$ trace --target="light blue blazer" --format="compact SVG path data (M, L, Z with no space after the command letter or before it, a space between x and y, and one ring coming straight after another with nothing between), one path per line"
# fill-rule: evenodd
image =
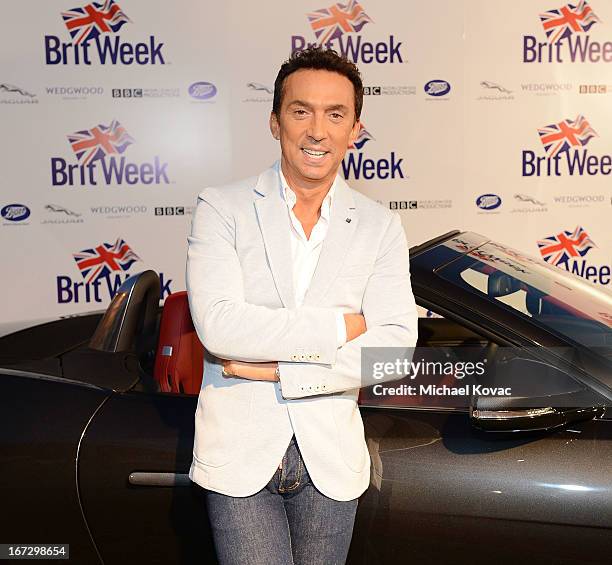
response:
M293 284L289 213L282 196L277 163L261 175L219 188L205 188L199 195L189 238L186 280L191 314L198 335L205 348L204 375L195 416L195 440L189 477L202 487L232 496L246 497L262 489L274 474L294 433L313 483L322 493L335 500L351 500L363 494L370 482L370 460L357 400L361 379L361 347L414 347L417 339L417 313L410 280L408 247L399 215L355 191L339 178L333 201L329 228L314 275L301 307L296 307ZM222 377L220 358L258 362L279 361L280 383ZM337 349L336 310L364 314L368 331Z

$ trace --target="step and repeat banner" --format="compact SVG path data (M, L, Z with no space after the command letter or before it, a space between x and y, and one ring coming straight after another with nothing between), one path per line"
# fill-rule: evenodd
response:
M409 243L415 245L452 229L472 230L580 275L596 285L610 287L612 196L612 2L593 0L564 4L557 0L515 0L349 1L344 4L315 0L242 2L127 0L88 3L77 0L20 1L4 5L0 29L0 103L2 171L0 205L0 251L2 259L1 317L5 327L105 308L119 285L130 275L151 267L161 275L162 297L185 288L186 237L199 190L259 173L279 157L279 147L268 131L274 79L281 63L292 52L316 43L333 47L358 64L366 86L360 136L343 161L342 172L352 187L400 213Z

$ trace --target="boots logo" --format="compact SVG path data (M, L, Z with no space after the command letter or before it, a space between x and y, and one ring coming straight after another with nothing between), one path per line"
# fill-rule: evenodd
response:
M404 63L400 49L402 43L396 41L393 35L388 36L388 40L375 43L365 41L359 34L366 24L373 23L373 19L366 13L362 5L356 0L351 0L346 4L337 3L325 8L319 9L307 14L307 19L315 40L309 43L304 36L297 35L291 36L291 52L301 51L307 47L320 46L335 49L345 57L356 63Z
M91 65L93 60L100 64L143 65L165 64L162 48L164 44L157 42L154 36L150 35L147 42L133 43L122 41L118 33L125 24L132 22L121 7L112 0L105 0L104 3L92 3L62 12L61 16L71 40L71 43L63 43L59 37L52 35L45 35L45 61L47 65L65 65L69 64L80 65Z
M167 169L168 163L162 163L159 157L155 156L152 162L136 163L128 162L123 154L129 146L135 143L134 139L116 119L107 126L100 124L89 129L77 131L67 137L78 164L72 164L60 157L51 157L51 181L53 186L97 186L101 183L106 185L169 184Z
M95 247L86 249L72 255L83 278L83 282L73 281L70 276L62 275L56 277L57 302L61 304L68 303L81 303L102 302L103 298L112 299L123 282L131 276L129 270L136 262L141 261L140 257L134 252L124 239L118 238L114 244L104 242ZM165 280L164 274L160 273L161 288L160 299L171 293L170 285L173 280L169 279Z
M535 176L582 176L609 175L612 171L612 156L590 154L586 147L594 137L599 136L588 120L583 115L579 115L574 119L565 119L560 122L542 127L537 130L540 141L545 152L545 156L538 156L535 151L527 150L522 150L522 176L526 177Z
M345 179L353 178L358 180L362 178L366 180L379 179L384 180L405 178L402 168L403 158L397 158L396 153L392 151L388 157L378 158L366 158L364 154L363 149L366 143L374 138L365 128L364 124L360 122L360 131L354 143L349 148L350 150L345 157L342 163L342 168Z
M608 41L603 43L592 40L588 33L595 24L601 21L586 0L581 0L577 5L567 4L557 9L552 9L540 14L539 18L546 38L546 42L539 42L535 36L527 35L523 36L523 63L538 63L589 62L596 63L601 61L612 62L612 42Z

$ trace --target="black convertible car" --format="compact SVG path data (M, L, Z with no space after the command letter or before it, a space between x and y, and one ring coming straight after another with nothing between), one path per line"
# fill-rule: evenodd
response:
M472 396L465 407L444 405L421 397L380 398L369 389L361 389L360 405L373 465L371 486L361 498L348 562L352 564L426 563L612 563L612 296L598 286L474 233L454 231L411 249L412 283L417 302L434 315L419 320L419 346L453 354L461 350L505 365L505 375L527 385L532 394L509 398ZM43 543L70 544L70 562L82 564L127 564L216 563L200 490L186 475L191 464L197 394L201 384L202 350L191 324L185 293L172 294L159 309L159 279L152 270L126 280L105 313L72 317L33 327L0 338L0 428L2 504L1 543L22 544Z

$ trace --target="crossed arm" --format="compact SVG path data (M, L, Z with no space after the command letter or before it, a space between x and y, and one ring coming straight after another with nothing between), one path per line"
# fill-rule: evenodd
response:
M362 305L363 314L347 314L344 319L347 326L347 344L337 348L336 310L332 308L305 306L293 309L267 307L245 303L242 271L235 248L235 227L233 218L224 208L223 200L217 189L209 188L201 192L194 216L189 243L186 277L191 313L198 336L208 352L224 360L225 370L237 376L259 380L276 380L275 371L278 364L283 398L297 398L361 387L361 346L412 347L416 344L416 308L410 282L408 247L398 214L394 214L380 245L373 272L367 283ZM320 352L317 362L304 363L292 361L296 349Z

